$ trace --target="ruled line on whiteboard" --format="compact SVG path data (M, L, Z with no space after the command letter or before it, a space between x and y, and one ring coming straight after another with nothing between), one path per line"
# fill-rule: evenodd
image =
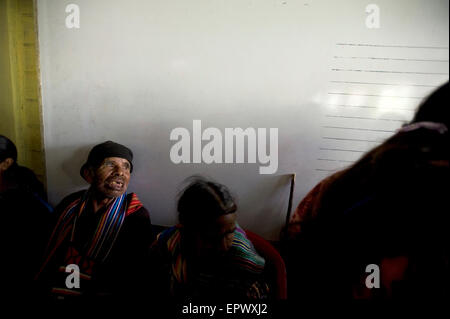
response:
M373 60L394 61L407 61L412 62L410 61L419 62L432 62L447 63L450 61L449 60L429 59L420 59L404 58L400 58L380 57L367 57L347 56L334 56L335 59L366 59Z
M348 141L352 141L365 142L378 143L382 143L382 141L367 140L361 139L342 138L334 137L328 137L326 136L321 138L326 139L337 140Z
M335 169L315 169L316 171L331 172L335 172L339 169L337 168Z
M405 122L405 120L393 119L388 119L372 117L358 117L350 116L332 115L325 115L326 117L335 118L339 118L354 119L371 120L389 121L401 122Z
M352 163L354 163L354 161L343 160L335 159L319 158L316 160L321 161L337 162Z
M330 148L319 148L320 150L333 151L338 151L349 152L364 153L368 151L366 150L352 150L346 149Z
M427 75L449 75L449 73L433 72L418 72L404 71L384 70L377 70L357 69L345 69L333 68L332 71L339 72L354 72L375 73L381 73L402 74L406 74Z
M328 103L325 105L344 107L348 107L367 108L372 108L370 109L377 108L383 110L383 109L390 110L401 110L415 112L415 109L406 108L390 107L379 107L375 106L359 105L338 104L336 104Z
M328 94L333 95L337 95L354 96L358 96L377 97L396 98L401 98L418 99L424 99L424 97L403 96L390 96L386 95L370 94L357 94L353 93L337 92L328 92Z
M346 107L350 107L367 108L378 108L375 106L359 105L355 105L339 104L334 104L328 103L327 105L335 106Z
M395 86L408 86L427 87L436 88L436 86L432 85L413 84L407 84L389 83L379 83L365 82L347 81L329 81L332 83L354 84L371 85L376 85Z
M369 131L378 132L383 132L394 133L397 131L393 130L382 130L372 129L358 128L346 127L328 126L322 126L322 128L340 129L353 130Z
M373 47L394 48L398 48L419 49L430 49L443 50L447 50L450 48L448 47L425 46L419 46L399 45L387 45L375 44L355 43L336 43L337 46L356 46Z

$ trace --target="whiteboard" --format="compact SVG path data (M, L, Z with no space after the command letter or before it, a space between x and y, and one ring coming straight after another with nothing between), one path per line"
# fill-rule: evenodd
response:
M373 10L365 11L371 2L359 0L276 1L272 0L131 0L127 1L83 0L70 1L38 0L39 47L48 192L51 203L56 204L67 194L87 186L77 172L95 143L111 140L128 145L136 153L130 191L135 191L148 209L154 224L169 225L176 223L175 198L181 182L192 174L202 174L228 186L237 198L240 225L270 239L276 239L285 219L289 193L289 174L296 173L297 181L294 197L294 207L316 183L333 172L349 165L395 132L402 124L411 119L416 107L434 88L449 80L449 0L382 0L373 2L379 10L378 29ZM278 168L275 174L259 174L260 163L172 163L169 152L175 143L169 138L173 129L181 127L193 132L193 120L201 120L203 128L216 128L223 133L226 128L278 128ZM65 7L71 3L78 5L80 12L80 28L67 28Z

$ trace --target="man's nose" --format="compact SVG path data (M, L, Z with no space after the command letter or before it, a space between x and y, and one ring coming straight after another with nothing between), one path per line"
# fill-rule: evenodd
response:
M114 173L117 175L122 176L125 174L125 169L119 165L116 165L114 169Z

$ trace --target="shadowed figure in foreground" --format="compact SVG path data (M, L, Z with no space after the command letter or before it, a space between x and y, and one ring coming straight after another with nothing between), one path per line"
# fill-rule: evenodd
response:
M34 293L33 277L39 266L39 261L42 255L49 234L52 217L52 209L46 201L46 194L42 184L31 170L18 164L18 156L16 147L12 141L4 136L0 135L0 213L2 220L1 240L2 262L1 270L5 276L3 284L4 290L12 300L29 300Z
M332 175L321 182L302 200L292 218L288 230L290 239L287 246L290 298L391 299L432 298L449 298L450 254L450 225L449 220L450 169L448 83L434 92L419 108L411 123L403 127L393 136L369 152L349 168ZM374 272L373 265L379 268L379 272Z

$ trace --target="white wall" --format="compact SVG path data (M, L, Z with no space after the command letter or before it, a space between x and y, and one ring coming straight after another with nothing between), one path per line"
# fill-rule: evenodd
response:
M176 223L175 196L180 183L191 174L204 174L228 186L238 197L240 224L270 239L276 238L285 218L289 191L288 173L298 173L294 205L322 178L337 168L336 163L346 165L360 156L361 152L332 151L338 147L352 148L356 145L328 145L323 135L340 134L326 126L347 125L394 130L412 116L412 111L424 96L448 77L448 1L426 0L376 1L381 9L381 29L368 29L365 24L367 1L357 0L334 1L216 0L70 0L38 0L38 16L46 157L49 198L54 204L71 192L86 186L77 172L94 144L111 139L129 146L135 152L135 169L129 189L137 193L151 213L153 223L168 225ZM178 126L192 130L193 119L200 119L204 128L246 127L279 129L279 168L275 175L259 175L258 164L173 164L168 156L173 143L169 138L170 131ZM344 102L375 105L382 109L345 109L345 112L363 111L376 119L356 122L349 116L345 117L329 104L339 105ZM65 8L70 2L80 6L80 29L67 29ZM337 71L332 68L419 71L414 73L394 73ZM339 55L382 56L398 57L392 60L336 59ZM383 81L402 85L395 86L341 83L335 81L360 82L362 77L369 83ZM340 43L356 43L411 46L408 51L401 47L338 45ZM362 142L355 147L365 150L375 145L371 142ZM433 61L413 61L424 56ZM397 110L390 110L391 105L400 105ZM389 134L376 136L382 140Z

